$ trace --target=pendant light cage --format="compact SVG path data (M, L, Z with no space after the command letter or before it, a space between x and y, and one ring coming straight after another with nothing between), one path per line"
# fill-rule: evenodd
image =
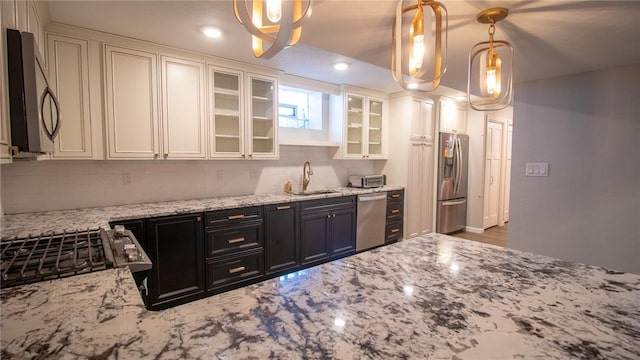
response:
M392 41L391 70L394 80L403 88L407 90L434 91L439 86L441 78L446 71L447 49L447 37L448 19L446 7L441 2L419 0L411 5L403 7L403 0L398 0L392 27Z
M501 40L494 40L495 23L505 18L509 11L504 8L492 8L481 12L477 18L479 22L489 24L489 41L481 42L473 46L469 54L469 60L467 90L467 98L470 105L473 109L481 111L494 111L504 109L512 104L513 96L513 48L509 42Z
M255 57L269 59L286 47L296 45L301 37L303 23L311 16L313 0L233 0L234 13L237 19L252 36L252 50ZM265 43L268 44L265 50Z

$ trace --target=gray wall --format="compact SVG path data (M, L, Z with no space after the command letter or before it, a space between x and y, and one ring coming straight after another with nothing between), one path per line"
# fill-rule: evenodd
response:
M515 90L511 210L508 247L640 274L640 64L630 66L518 85ZM549 177L524 177L525 162L549 162Z

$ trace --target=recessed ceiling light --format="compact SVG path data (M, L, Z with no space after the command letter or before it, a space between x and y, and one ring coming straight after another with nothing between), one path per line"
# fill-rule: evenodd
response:
M201 30L203 34L209 38L220 38L222 35L222 33L220 29L213 27L203 27Z
M339 71L343 71L349 68L349 64L345 62L338 62L333 64L334 69Z

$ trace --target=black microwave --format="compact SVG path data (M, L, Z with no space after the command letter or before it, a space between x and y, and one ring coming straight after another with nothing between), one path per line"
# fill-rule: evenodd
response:
M9 96L9 105L11 136L11 141L14 152L14 158L26 157L53 152L54 148L54 140L60 128L61 122L61 113L58 101L48 82L46 68L37 46L33 34L12 29L7 29L7 57Z

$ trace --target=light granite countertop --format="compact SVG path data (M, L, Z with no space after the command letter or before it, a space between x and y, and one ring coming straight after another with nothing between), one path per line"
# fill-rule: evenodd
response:
M336 192L326 194L300 195L281 193L277 194L251 195L162 202L92 208L27 213L1 216L0 221L1 228L0 237L4 239L34 235L51 232L60 233L64 231L70 231L103 228L109 228L109 221L193 213L242 207L309 200L354 195L403 189L403 187L395 186L383 186L385 187L365 189L344 187L332 189Z
M128 270L109 270L1 290L1 359L26 358L69 359L86 358L109 359L420 359L640 359L640 275L617 272L436 234L411 239L159 312L145 310Z

